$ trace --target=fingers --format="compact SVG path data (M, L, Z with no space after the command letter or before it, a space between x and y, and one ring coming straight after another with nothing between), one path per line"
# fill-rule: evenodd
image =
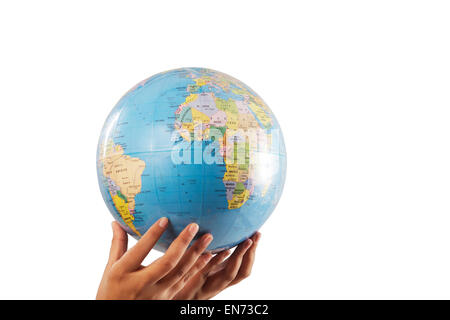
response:
M206 266L211 259L213 254L209 253L205 253L199 257L193 266L182 276L181 276L180 280L175 283L174 284L171 289L174 295L180 291L190 279L191 279L201 270Z
M244 256L247 251L251 246L254 242L250 239L248 239L238 246L229 259L228 263L225 269L223 270L224 274L223 276L224 280L230 282L234 280L241 266L242 261Z
M151 282L157 282L165 276L172 270L176 267L180 260L183 256L187 248L194 237L198 231L199 227L196 223L191 223L186 227L172 243L167 250L164 256L159 259L153 263L145 269L148 273L149 278L148 281Z
M201 271L201 274L204 281L207 277L229 256L230 252L230 250L224 250L216 255Z
M166 229L168 225L168 219L165 217L163 217L153 224L136 244L136 245L123 255L122 259L118 263L124 269L132 271L136 270L140 267L142 262L148 254L162 235Z
M250 239L248 239L242 243L238 246L230 257L225 263L226 264L224 269L211 276L211 283L209 289L215 292L214 294L227 287L236 277L241 266L242 261L245 254L252 244L254 242Z
M195 268L195 275L189 277L184 287L175 295L174 299L202 299L209 296L197 296L200 290L207 280L211 272L227 258L230 253L230 250L226 250L219 253L212 258L204 267L199 270L196 269L196 266L192 267Z
M108 261L108 265L111 265L121 258L126 251L127 250L128 238L126 232L123 230L118 222L114 221L112 224L113 235L113 239L112 239L110 252Z
M194 270L192 268L202 254L211 242L213 238L211 234L205 234L199 239L188 249L174 269L168 273L165 277L158 282L159 283L167 287L170 287L176 283L180 282L185 283ZM211 258L213 255L206 255L201 258L199 264L205 263L200 267L203 268L209 260L205 262L205 256Z
M250 274L254 263L256 250L258 243L261 237L261 233L257 232L251 238L253 242L252 246L248 249L243 258L241 266L236 277L229 285L229 286L234 285L238 283L248 277Z

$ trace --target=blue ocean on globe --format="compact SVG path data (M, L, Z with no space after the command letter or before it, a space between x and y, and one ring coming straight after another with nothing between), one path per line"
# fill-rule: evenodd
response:
M204 68L181 68L160 73L140 82L125 94L107 117L99 139L97 155L97 171L102 196L112 215L131 236L138 239L161 217L167 217L170 222L169 228L158 242L155 248L164 252L187 223L196 222L200 228L198 236L208 232L215 237L207 249L214 252L230 248L245 240L260 228L276 207L283 189L286 172L286 152L281 128L271 110L253 90L240 81L224 73Z

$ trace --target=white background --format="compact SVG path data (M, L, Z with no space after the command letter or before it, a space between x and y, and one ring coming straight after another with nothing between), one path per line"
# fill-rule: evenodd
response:
M0 298L79 299L94 298L109 250L111 217L102 199L97 185L95 159L97 139L106 116L121 96L137 82L157 72L179 67L202 66L225 72L245 82L263 97L275 113L284 131L288 155L288 173L284 193L278 207L265 225L253 274L248 280L218 295L221 299L410 298L450 298L450 149L450 4L445 1L193 1L5 1L0 4L0 193Z

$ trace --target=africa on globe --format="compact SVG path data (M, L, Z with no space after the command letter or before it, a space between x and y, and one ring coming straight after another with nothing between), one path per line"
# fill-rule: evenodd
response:
M97 173L103 199L113 216L129 234L138 240L160 217L168 217L170 226L154 248L164 251L188 223L195 222L200 226L199 236L210 232L214 238L208 249L215 252L232 247L246 239L259 229L271 214L279 201L283 189L286 172L286 151L280 126L269 107L255 92L242 82L224 73L204 68L181 68L157 74L137 84L122 97L106 119L99 139L97 155Z

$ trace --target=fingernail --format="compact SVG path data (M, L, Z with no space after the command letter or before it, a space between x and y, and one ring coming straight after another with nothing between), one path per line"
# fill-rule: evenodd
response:
M168 223L168 219L166 217L162 217L159 221L159 226L162 228L166 227Z
M246 244L246 248L249 248L253 243L254 242L250 239L247 239Z
M203 239L203 244L206 245L210 243L213 239L213 236L210 234L206 235Z
M198 224L194 223L192 223L189 227L188 231L193 235L195 235L197 232L199 228Z

